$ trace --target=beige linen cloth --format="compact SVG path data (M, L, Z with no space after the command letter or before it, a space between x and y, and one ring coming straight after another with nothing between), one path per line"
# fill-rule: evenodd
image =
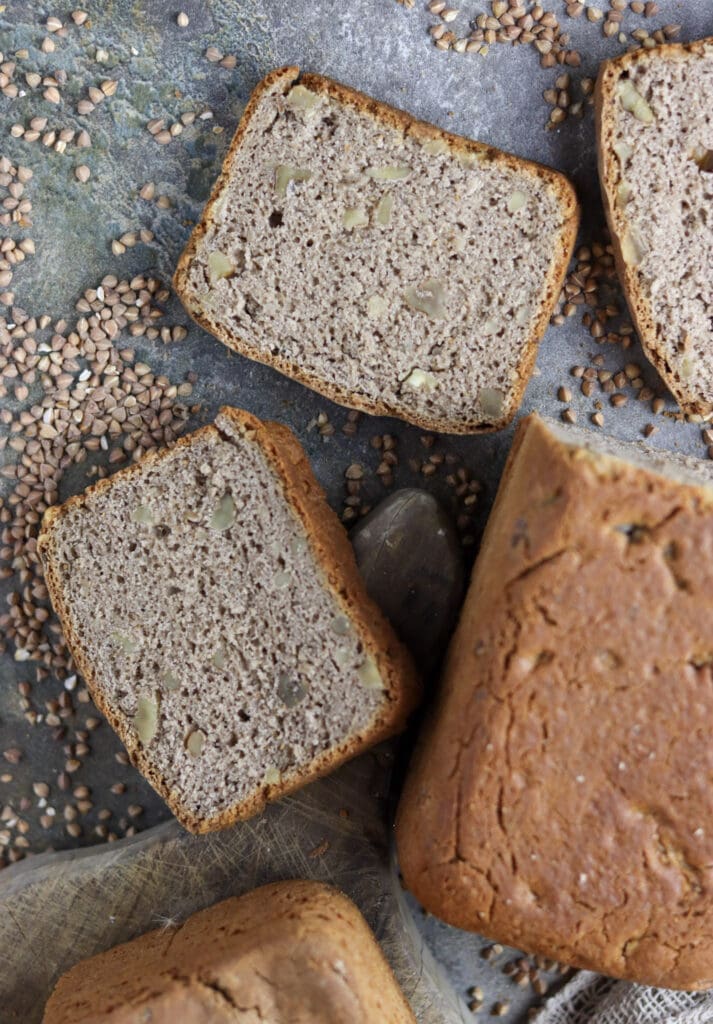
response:
M713 991L689 993L653 988L615 981L587 971L579 971L560 992L547 1002L541 1013L536 1016L534 1024L713 1024Z

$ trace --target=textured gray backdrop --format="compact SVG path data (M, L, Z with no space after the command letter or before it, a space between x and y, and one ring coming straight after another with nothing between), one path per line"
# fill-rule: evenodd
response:
M583 240L601 236L602 220L595 169L593 115L567 122L555 131L544 131L548 109L541 92L552 84L556 72L542 70L531 47L492 46L488 57L438 52L426 32L433 20L420 3L410 12L391 0L213 0L203 3L194 0L84 3L92 18L92 29L71 30L50 57L37 51L48 13L67 19L68 8L36 3L7 3L0 14L0 46L6 58L21 46L31 49L25 67L65 67L72 84L62 91L77 98L86 85L106 76L122 80L118 92L91 116L93 148L80 154L93 170L90 183L80 187L73 178L76 151L62 155L9 137L9 125L49 109L30 95L11 100L0 96L0 151L34 168L31 190L37 254L15 274L16 300L32 314L68 315L78 294L109 272L129 274L152 268L168 281L192 221L196 219L251 89L269 68L290 62L330 75L442 126L550 164L572 175L584 207ZM288 423L301 439L334 506L341 507L344 467L356 460L374 469L378 460L367 442L372 434L389 431L398 436L401 459L396 485L420 483L406 465L408 455L423 456L418 430L389 420L363 420L356 438L337 435L325 442L307 425L321 411L339 428L345 412L271 371L234 355L194 326L186 341L175 345L147 344L138 348L152 366L178 380L191 368L199 377L193 400L204 405L198 421L210 420L218 404L226 400ZM567 380L569 368L602 351L611 370L641 359L639 350L600 349L575 317L547 334L521 411L535 409L557 415L556 385ZM31 782L61 771L62 751L45 730L29 728L22 717L14 685L16 665L5 657L0 690L0 750L17 742L26 752L11 791L0 790L0 803L30 793ZM424 933L461 991L479 979L493 999L507 986L476 957L477 941L429 920ZM493 496L512 434L509 430L490 437L443 440L442 450L458 451L485 485L481 521ZM566 19L562 0L551 1L583 59L572 77L595 76L599 60L622 51L620 42L604 39L599 25ZM660 0L661 14L646 23L629 15L626 28L681 22L683 40L713 33L713 2ZM114 774L115 741L103 730L101 742L76 779L102 794L102 803L121 812L121 804L105 792ZM211 107L213 121L199 122L167 147L158 147L143 127L150 117L170 118L197 106ZM699 427L659 416L652 443L705 456ZM608 432L634 439L652 418L648 406L631 401L623 410L604 409ZM163 805L136 776L127 798L145 805L142 828L167 818ZM155 240L114 258L109 251L109 240L141 225L153 229ZM166 211L137 199L138 188L149 178L175 203ZM223 70L203 59L208 44L238 57L235 70ZM460 25L484 9L482 2L465 0ZM573 402L582 423L594 406L577 392ZM174 299L169 304L167 321L189 323ZM449 489L436 477L422 484L447 499ZM42 849L48 837L32 825L31 848ZM179 8L190 14L190 27L179 30L174 19ZM60 829L49 836L56 847L73 845ZM653 370L646 369L646 383L666 395ZM58 121L79 125L67 102ZM108 61L99 67L95 59L97 45L108 51ZM79 489L87 482L75 474L65 488ZM381 487L372 476L366 491L378 497Z

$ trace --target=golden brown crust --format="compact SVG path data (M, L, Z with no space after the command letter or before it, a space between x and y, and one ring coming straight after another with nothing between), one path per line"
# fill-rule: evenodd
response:
M198 324L236 352L276 369L337 403L375 415L396 416L425 429L460 434L489 432L503 428L512 420L520 404L535 362L539 341L546 330L569 264L579 224L579 207L574 188L565 176L543 165L521 159L484 144L446 132L405 112L376 100L326 77L311 73L302 74L299 81L312 91L325 93L342 103L417 138L444 140L453 151L486 154L489 159L522 173L528 171L543 181L557 194L563 217L556 258L550 266L543 290L546 298L520 362L514 400L511 411L497 422L485 424L410 415L381 401L372 401L310 374L288 360L259 351L243 339L237 339L207 318L202 310L192 302L187 282L188 271L200 241L212 221L212 209L230 175L232 162L248 128L250 120L266 92L280 85L286 90L301 76L298 68L294 66L273 70L255 89L245 110L199 224L195 228L178 262L173 281L175 289L189 313Z
M621 180L620 165L613 148L617 119L614 113L617 100L616 89L620 77L637 63L661 59L686 59L689 54L702 55L704 47L713 45L713 36L705 39L683 44L666 43L648 50L637 50L603 62L597 78L594 95L599 176L605 212L611 236L617 272L635 325L645 353L662 377L684 412L705 415L713 410L713 404L701 400L690 386L681 381L680 376L669 363L658 341L655 321L649 301L642 287L639 275L625 260L622 245L628 230L628 222L621 207L616 202L617 188Z
M399 861L407 885L430 912L457 926L565 963L648 984L695 989L713 985L713 837L707 825L713 814L713 797L706 782L713 762L707 736L713 717L710 623L713 587L713 489L683 484L618 458L594 453L560 440L535 416L520 423L446 663L440 698L410 770L397 818Z
M101 1019L130 1024L148 1013L158 1023L173 1021L189 1024L236 1019L236 1005L267 1006L280 1020L303 1020L309 996L299 997L300 973L321 993L322 1021L332 1009L341 1024L357 1020L382 1022L386 1024L415 1024L415 1019L373 935L356 906L338 890L318 882L296 880L274 883L200 911L176 928L156 930L79 963L60 978L45 1008L43 1024L88 1024Z
M247 412L226 406L220 410L242 434L246 432L259 446L283 485L285 499L303 524L314 555L330 589L356 627L366 650L374 659L385 682L391 703L387 712L380 711L367 729L315 759L308 768L283 774L279 783L265 784L233 808L207 818L197 817L181 804L180 795L171 791L155 768L150 753L142 747L133 729L114 713L103 692L101 683L82 645L55 564L52 535L54 523L74 509L84 507L87 497L107 492L117 478L140 474L146 465L164 458L174 448L161 449L147 454L143 459L46 512L37 543L52 604L61 622L67 644L95 702L122 740L132 761L162 797L181 824L191 832L200 833L221 829L257 813L268 803L328 773L358 753L401 730L420 697L420 688L410 656L366 591L344 528L331 510L298 441L286 427L273 423L264 423ZM211 424L178 440L174 447L189 446L195 438L220 432Z

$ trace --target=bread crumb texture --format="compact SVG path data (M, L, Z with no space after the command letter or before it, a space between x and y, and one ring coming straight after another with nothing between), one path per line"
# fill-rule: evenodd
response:
M45 1009L43 1024L95 1024L98 1020L121 1024L150 1020L160 1024L239 1024L352 1024L376 1020L388 1024L415 1024L415 1020L371 931L355 905L341 893L327 885L308 881L286 881L264 886L244 896L227 900L195 914L181 925L154 931L78 964L60 979Z
M601 175L608 215L619 257L619 269L644 347L684 410L701 413L713 410L713 223L710 212L713 201L713 38L685 45L668 44L648 51L638 51L603 65L597 88L598 125Z
M530 417L520 424L448 658L440 705L423 738L400 805L397 828L399 858L406 883L427 909L450 923L561 962L652 985L695 989L713 985L713 746L709 740L713 716L713 492L710 475L696 471L694 459L668 462L637 445L612 441Z
M40 545L52 598L81 671L136 762L185 825L196 830L217 827L260 809L264 801L316 776L402 725L416 691L407 656L363 589L345 533L324 500L298 444L285 428L262 424L252 416L226 408L216 422L68 502L45 521Z
M180 262L175 284L190 313L229 346L272 365L342 403L448 431L466 432L504 424L516 411L567 267L578 219L577 201L567 180L556 172L448 134L320 76L306 75L296 84L297 68L276 71L258 87L242 121L211 201Z

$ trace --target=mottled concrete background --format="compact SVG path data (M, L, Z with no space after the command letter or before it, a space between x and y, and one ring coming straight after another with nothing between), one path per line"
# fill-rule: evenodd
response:
M552 85L557 72L541 69L531 47L493 46L487 57L439 52L426 32L433 20L420 3L410 12L391 0L214 0L204 3L193 0L110 0L84 4L92 23L78 30L69 20L69 7L17 2L0 5L0 47L7 61L19 49L28 49L21 72L65 68L69 76L59 108L42 100L37 90L14 98L0 97L0 153L31 167L35 255L17 270L13 283L17 303L33 315L71 316L78 295L110 272L124 277L150 269L168 281L192 223L196 220L251 89L269 68L290 62L327 74L447 128L553 165L572 175L584 205L583 240L601 237L603 221L596 181L592 113L546 132L548 109L541 92ZM175 299L168 301L166 322L189 326L188 338L179 344L141 343L136 350L158 371L180 381L189 369L199 374L193 399L203 407L191 426L211 419L218 404L226 400L288 423L301 439L335 508L342 507L345 466L358 460L371 470L364 492L376 499L384 492L373 472L379 459L368 443L371 435L388 431L398 436L400 460L395 486L422 484L452 505L449 489L438 474L426 482L407 468L408 457L423 458L419 431L394 421L363 418L355 438L340 434L346 412L271 371L234 355L189 322ZM31 785L40 778L52 784L66 756L46 727L29 728L21 712L14 682L22 678L10 654L4 658L0 694L0 751L15 744L25 752L11 783L0 784L0 807L26 796L34 805L25 812L31 851L76 844L62 829L40 830ZM610 370L642 358L639 349L599 348L575 316L547 333L523 407L558 415L557 385L567 381L569 368L602 352ZM92 786L96 806L110 807L117 822L130 802L143 805L142 829L167 818L164 806L134 772L121 768L130 790L119 799L107 791L118 770L113 757L119 746L105 727L97 733L93 752L72 782ZM461 989L479 979L494 999L493 971L479 966L476 940L428 921L426 935ZM511 436L509 431L484 438L439 440L439 450L460 453L484 486L480 523L491 503ZM70 145L64 154L10 137L9 127L39 114L55 124L90 129L93 146L80 152ZM660 0L660 14L646 22L627 14L626 29L682 23L681 40L713 33L713 3ZM604 38L599 25L565 18L562 0L550 3L582 55L582 67L572 77L594 76L600 59L622 52L621 43ZM652 444L706 456L698 426L658 416ZM631 401L620 411L604 407L607 431L632 440L652 418L648 404ZM198 120L167 146L158 146L144 127L151 117L174 121L182 112L212 110L212 120ZM75 107L88 85L107 77L119 80L118 91L87 118L77 117ZM151 228L155 239L114 257L109 241L139 227ZM47 15L58 15L70 28L50 55L40 51ZM173 202L169 210L139 199L138 190L149 179ZM231 71L207 62L203 54L209 44L238 58ZM323 411L338 430L326 441L309 424ZM594 406L577 391L573 403L583 423ZM482 2L463 4L460 26L485 8ZM72 171L81 162L91 167L91 181L79 185ZM667 398L664 388L647 365L645 382ZM73 473L64 489L82 489L88 479ZM42 696L47 700L61 691L56 682L46 682ZM181 8L190 16L190 26L178 29L175 16ZM106 50L106 58L97 63L97 48Z

